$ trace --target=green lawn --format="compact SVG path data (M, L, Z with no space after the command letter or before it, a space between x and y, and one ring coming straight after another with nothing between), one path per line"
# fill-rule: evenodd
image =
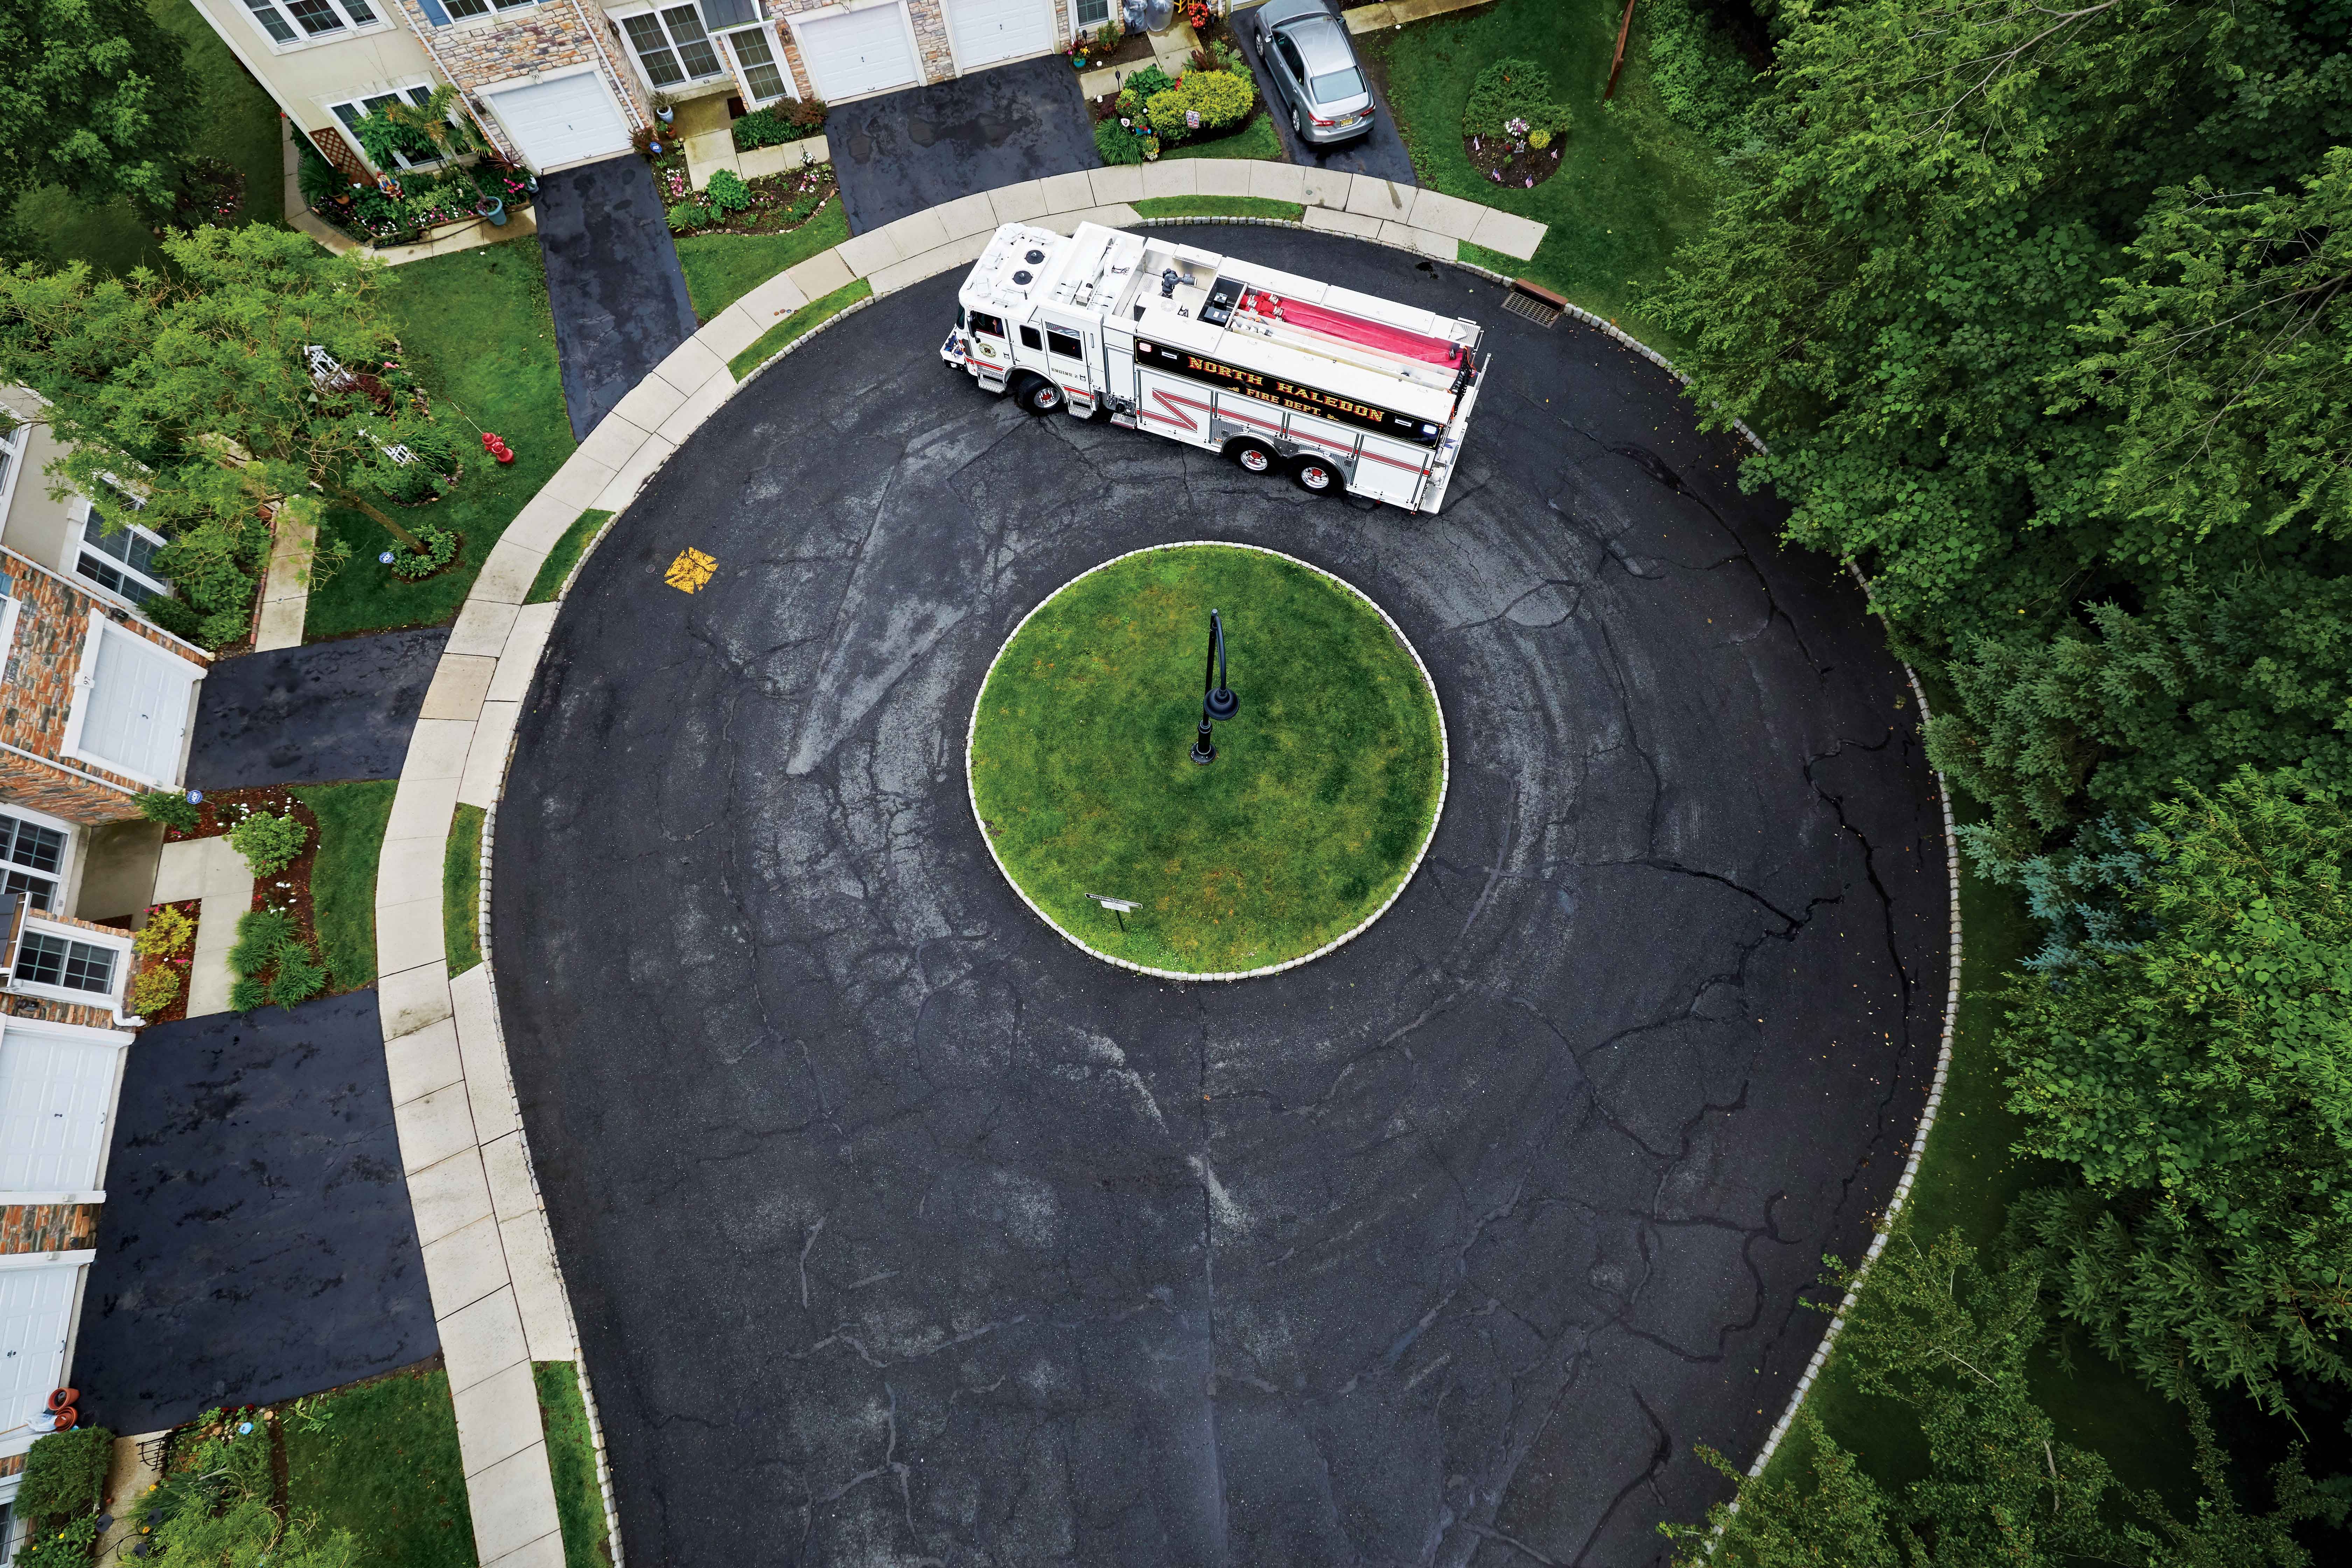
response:
M479 859L485 812L479 805L457 805L445 851L444 885L445 950L450 975L455 976L482 963L479 941Z
M1195 216L1239 216L1269 218L1296 222L1303 219L1305 205L1265 198L1223 196L1143 198L1132 204L1139 216L1160 218Z
M2028 1187L2058 1175L2058 1168L2012 1152L2022 1124L2009 1110L1991 1042L2005 1010L1998 998L2004 976L2039 944L2039 931L2016 895L1970 875L1964 859L1961 895L1964 948L1961 1002L1947 1090L1915 1181L1908 1215L1924 1236L1956 1226L1971 1245L1985 1249L2000 1237L2009 1203ZM2188 1509L2196 1492L2184 1414L2096 1351L2077 1344L2064 1365L2056 1353L2044 1353L2033 1377L2036 1397L2064 1440L2103 1454L2127 1488L2158 1489L2179 1509ZM1926 1474L1926 1449L1916 1423L1899 1403L1861 1393L1834 1351L1809 1399L1831 1436L1858 1457L1864 1469L1886 1485L1904 1484ZM1810 1475L1811 1462L1801 1436L1793 1435L1775 1455L1773 1477Z
M1261 110L1240 132L1206 142L1163 148L1161 160L1207 157L1280 161L1285 157L1279 135L1270 116Z
M555 601L583 552L614 513L592 509L583 512L556 542L545 559L524 602L529 605Z
M315 926L333 990L362 989L376 980L374 892L381 849L397 781L383 780L302 788L294 792L320 818L320 842L310 879Z
M391 539L371 518L348 508L329 509L324 524L352 545L351 561L310 598L304 635L312 641L355 632L439 624L454 617L489 552L514 516L575 448L564 401L538 240L526 237L459 253L410 263L386 272L385 299L409 364L429 388L436 417L452 425L466 453L463 477L447 500L416 510L385 508L403 521L415 518L460 533L464 544L456 565L423 582L404 583L378 561ZM502 468L480 453L475 426L502 435L517 458Z
M1634 285L1661 281L1675 245L1704 227L1717 183L1715 154L1701 138L1667 118L1652 86L1647 53L1631 46L1613 104L1600 102L1622 10L1618 0L1497 0L1496 5L1358 37L1355 45L1383 79L1423 185L1525 216L1549 226L1533 261L1465 256L1500 271L1540 282L1669 353L1681 345L1633 305ZM1530 58L1547 66L1575 115L1560 172L1533 190L1509 189L1488 181L1469 163L1463 146L1461 118L1474 78L1489 62L1506 57Z
M360 1543L360 1560L374 1568L473 1568L477 1557L456 1423L446 1372L400 1373L322 1398L319 1404L330 1414L326 1426L317 1433L302 1432L298 1420L286 1420L287 1506L317 1512L325 1530L349 1529Z
M675 242L697 316L706 323L741 296L775 275L847 239L848 234L841 201L832 196L803 226L786 234L754 236L718 234L680 237Z
M871 296L872 289L868 279L861 279L799 309L730 361L730 373L740 382L784 346L842 310Z
M971 765L974 797L993 847L1023 890L1058 924L1103 952L1154 967L1203 974L1255 970L1311 952L1360 924L1401 886L1433 825L1442 757L1436 706L1419 670L1375 609L1317 572L1265 552L1209 546L1152 550L1093 573L1063 589L1026 623L991 671L981 698ZM1217 761L1198 766L1188 757L1201 709L1202 652L1210 607L1222 607L1239 714L1216 727ZM1121 922L1088 900L1094 893L1136 902Z
M233 163L247 176L242 212L222 222L232 225L251 221L277 224L284 222L280 112L188 0L150 0L150 8L160 23L184 41L189 68L200 98L203 119L194 144L196 153ZM161 266L161 247L127 201L95 210L81 207L55 188L46 187L23 196L16 211L48 256L56 261L86 260L101 272L126 272L137 265Z
M566 1568L603 1568L611 1561L606 1548L607 1522L595 1462L593 1442L572 1362L534 1362L533 1371L559 1513Z

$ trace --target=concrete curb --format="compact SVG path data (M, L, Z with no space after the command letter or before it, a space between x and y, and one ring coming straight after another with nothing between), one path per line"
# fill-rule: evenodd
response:
M980 837L1000 873L1026 907L1052 931L1092 958L1131 972L1179 982L1233 982L1276 975L1326 956L1361 935L1382 918L1412 880L1425 858L1442 817L1450 779L1450 746L1441 698L1417 648L1383 606L1342 577L1294 555L1258 545L1207 540L1170 542L1120 553L1077 574L1034 605L1007 636L984 674L968 722L966 745L967 796ZM1442 786L1426 831L1407 871L1377 909L1344 933L1311 952L1251 971L1207 973L1176 972L1141 964L1108 953L1083 941L1040 908L1005 868L982 816L970 759L977 731L981 699L1005 650L1036 615L1075 584L1123 561L1156 551L1202 546L1248 551L1292 563L1330 582L1374 610L1412 660L1437 713Z
M508 526L469 590L426 696L400 777L377 873L378 994L397 1126L436 1322L450 1373L479 1560L488 1568L562 1568L563 1551L530 1361L573 1361L589 1415L614 1563L623 1552L607 1449L516 1101L499 1013L489 915L490 864L499 806L520 715L557 616L580 570L667 458L743 384L870 300L852 305L771 356L739 384L728 364L779 319L863 277L877 298L975 260L1003 222L1093 221L1130 227L1234 221L1337 233L1459 266L1460 242L1531 258L1544 226L1438 193L1294 165L1184 160L1078 173L968 195L849 239L772 278L730 305L630 390ZM457 805L483 806L479 966L452 977L442 939L441 868ZM1161 196L1252 196L1305 204L1309 221L1139 217L1129 202ZM556 601L524 605L541 563L583 509L614 513L584 550ZM1957 863L1946 804L1946 846L1955 889L1952 988L1935 1090L1887 1219L1906 1197L1942 1089L1958 994ZM1756 1465L1760 1470L1786 1430L1852 1303L1851 1293ZM1589 311L1570 312L1688 384L1664 358Z

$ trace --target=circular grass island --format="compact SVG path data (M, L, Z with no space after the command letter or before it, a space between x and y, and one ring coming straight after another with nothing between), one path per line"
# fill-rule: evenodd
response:
M1447 741L1433 687L1410 644L1379 607L1347 584L1289 556L1249 546L1181 542L1127 553L1081 574L1033 610L997 653L974 707L966 755L973 810L994 860L1027 903L1074 944L1109 963L1180 979L1238 979L1284 969L1341 945L1373 922L1402 889L1427 848L1444 804ZM1214 725L1215 761L1192 762L1211 609L1221 612L1238 714ZM1118 911L1093 901L1097 894L1134 905Z

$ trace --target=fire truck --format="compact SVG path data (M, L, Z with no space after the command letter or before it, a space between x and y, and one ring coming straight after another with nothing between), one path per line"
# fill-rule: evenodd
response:
M1451 483L1486 367L1477 355L1483 331L1472 323L1149 236L1082 222L1071 237L1021 223L1001 226L959 289L957 321L941 350L943 359L1036 416L1062 412L1150 432L1223 455L1253 473L1286 471L1307 491L1348 490L1416 511L1436 513Z

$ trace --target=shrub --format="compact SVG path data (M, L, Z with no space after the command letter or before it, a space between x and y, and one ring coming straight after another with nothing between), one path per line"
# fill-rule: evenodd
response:
M1728 31L1707 7L1688 0L1655 0L1642 12L1654 86L1668 115L1726 152L1737 148L1748 133L1748 111L1759 97L1759 78Z
M1464 135L1480 137L1500 137L1509 133L1510 121L1524 121L1528 134L1540 130L1554 137L1565 134L1572 123L1569 106L1558 100L1550 74L1535 61L1506 58L1487 67L1475 79L1464 114Z
M129 989L127 1006L133 1016L149 1016L169 1006L179 995L183 983L178 968L167 963L157 963L142 969Z
M299 157L298 185L300 195L313 206L350 195L352 185L349 176L316 152L305 137L297 137L296 144Z
M1255 88L1248 79L1225 71L1196 71L1189 73L1177 87L1148 98L1146 113L1153 129L1166 143L1210 137L1236 127L1247 119L1255 102ZM1198 114L1201 123L1195 130L1186 121L1188 111Z
M266 1005L268 1000L268 990L265 983L256 978L247 977L233 981L229 994L229 1005L232 1011L242 1013L251 1012Z
M1122 85L1122 104L1128 92L1133 92L1137 104L1146 104L1157 94L1172 89L1178 84L1154 63L1144 66L1129 76Z
M827 106L822 98L812 97L796 100L780 110L785 118L811 133L822 130L828 113Z
M1099 156L1108 167L1144 163L1144 138L1136 135L1130 129L1120 126L1115 119L1096 123L1094 134Z
M438 477L425 465L419 463L397 464L386 457L366 465L362 472L381 496L398 504L409 506L422 505L438 498L439 492Z
M189 802L184 794L174 791L159 790L142 793L137 799L138 809L144 819L184 832L194 831L199 824L201 815L197 805ZM157 605L176 601L155 601Z
M88 1568L99 1533L95 1515L85 1515L58 1529L37 1531L11 1560L16 1568Z
M247 633L268 540L268 527L257 517L208 518L174 534L155 557L156 572L173 581L177 597L150 600L145 612L168 630L212 648L240 640Z
M704 192L714 210L724 218L751 205L751 196L747 185L739 174L731 170L722 169L712 173Z
M276 968L268 987L269 1000L287 1008L320 994L325 988L330 975L310 945L296 938L279 943L274 955Z
M798 117L784 110L774 107L757 110L735 120L730 127L737 151L748 151L792 142L811 136L823 122L824 111L820 105L813 120Z
M666 216L667 226L674 234L687 234L701 226L710 217L709 209L699 203L688 201L673 204L667 208Z
M186 944L194 928L194 922L177 910L166 905L152 910L134 938L134 949L141 956L160 957L174 954Z
M399 166L394 153L403 153L417 161L432 161L441 156L430 137L423 132L398 121L379 111L364 117L352 128L370 161L381 169L394 169Z
M457 536L449 531L420 523L410 530L424 547L421 551L399 548L394 551L391 568L395 574L406 580L420 580L445 567L455 558L458 542Z
M100 1503L106 1475L110 1462L114 1435L104 1427L89 1426L36 1438L25 1460L23 1478L12 1511L39 1526L95 1514Z
M414 419L394 428L395 444L404 446L429 473L444 477L453 474L457 467L458 443L445 426L429 421Z
M257 978L266 970L281 945L299 937L299 928L291 916L277 910L264 910L246 912L236 922L237 940L226 958L232 971L242 978Z
M267 812L257 812L232 828L229 836L232 846L244 856L256 879L271 877L289 865L300 851L309 836L308 829L290 814L281 817Z

